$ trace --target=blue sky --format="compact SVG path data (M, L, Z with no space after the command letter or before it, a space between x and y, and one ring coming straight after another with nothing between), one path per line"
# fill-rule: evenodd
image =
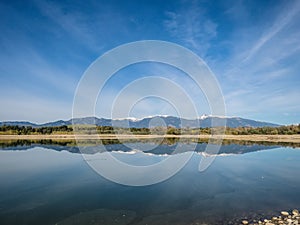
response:
M72 106L74 94L79 81L84 72L92 62L107 51L122 44L135 41L153 39L173 42L192 50L204 60L218 79L225 101L228 116L237 116L285 124L300 123L300 75L300 1L238 1L95 1L0 1L0 95L0 121L25 120L39 123L60 119L69 119L72 115ZM191 83L185 75L173 68L153 63L145 63L127 68L114 75L103 92L103 96L98 99L96 112L98 117L108 117L112 116L106 106L123 87L138 78L153 75L166 77L184 87L195 103L199 114L210 114L209 108L203 94L193 88ZM150 98L138 103L129 116L141 117L153 114L176 114L173 108L164 101ZM117 117L128 116L120 112Z

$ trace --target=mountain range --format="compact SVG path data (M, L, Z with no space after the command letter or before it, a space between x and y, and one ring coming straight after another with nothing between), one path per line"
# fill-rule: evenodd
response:
M183 119L178 117L170 116L164 116L158 115L156 116L151 116L140 119L133 118L111 119L92 117L76 118L68 120L57 120L57 121L40 124L33 123L24 121L8 121L0 122L0 126L5 125L27 126L38 127L48 127L68 125L76 124L87 125L107 126L122 127L128 127L143 128L159 126L172 126L177 128L188 127L192 128L203 127L210 127L213 119L216 125L220 124L220 125L224 124L224 120L226 120L226 126L234 128L237 127L276 127L281 125L272 123L247 119L239 117L210 116L204 115L198 118L194 119Z

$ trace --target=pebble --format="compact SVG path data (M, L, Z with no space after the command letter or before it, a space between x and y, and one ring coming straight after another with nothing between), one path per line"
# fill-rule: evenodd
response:
M299 211L296 209L295 208L292 212L293 215L298 216L299 215Z
M293 209L295 210L292 210L291 215L289 212L285 211L281 211L280 215L271 217L271 219L258 220L254 220L251 222L246 221L248 220L243 220L241 223L244 225L248 225L246 224L253 225L260 225L258 224L267 225L300 225L300 215L298 210L297 209Z

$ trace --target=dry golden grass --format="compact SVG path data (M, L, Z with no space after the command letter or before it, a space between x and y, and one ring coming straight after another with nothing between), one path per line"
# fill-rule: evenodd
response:
M300 143L300 135L226 135L222 136L201 135L143 135L129 135L125 134L121 135L107 134L103 134L99 135L76 135L76 139L138 139L165 138L192 138L196 139L223 138L225 140L233 140L254 141L278 142ZM8 139L17 140L17 139L24 140L29 139L33 140L38 139L63 139L70 140L75 138L75 135L67 134L54 134L50 135L0 135L0 140L10 140Z

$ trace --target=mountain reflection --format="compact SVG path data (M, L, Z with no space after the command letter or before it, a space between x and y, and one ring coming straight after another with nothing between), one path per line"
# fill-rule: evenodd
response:
M80 153L91 154L108 151L108 152L117 151L129 152L134 149L158 155L165 154L176 154L181 152L174 152L178 145L180 145L182 149L186 149L186 151L193 149L197 152L204 152L207 146L208 140L189 139L169 138L159 139L120 140L116 139L94 140L85 140L77 143L75 140L55 140L51 139L33 140L0 140L0 150L27 150L36 147L41 147L57 151L67 151L73 153ZM259 142L243 141L223 140L223 143L218 154L241 154L258 151L272 149L281 146L296 147L300 147L300 144L292 143L281 143ZM192 144L194 148L190 148Z

